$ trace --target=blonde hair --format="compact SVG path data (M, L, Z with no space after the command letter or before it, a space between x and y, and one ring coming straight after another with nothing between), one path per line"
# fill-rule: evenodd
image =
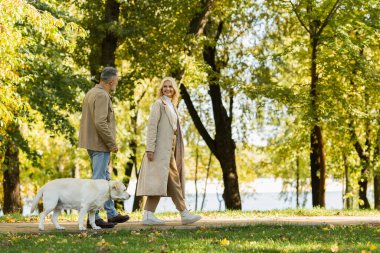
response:
M177 105L179 97L179 93L177 84L174 78L172 77L164 77L161 82L160 86L158 90L157 97L160 98L164 95L163 92L163 88L164 84L166 81L170 81L174 90L174 93L172 98L171 99L173 104L176 105Z

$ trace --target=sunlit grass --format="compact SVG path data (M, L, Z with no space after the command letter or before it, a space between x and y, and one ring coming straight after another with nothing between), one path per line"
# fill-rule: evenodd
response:
M137 231L121 230L81 233L58 232L39 234L0 234L0 244L3 252L135 252L244 252L376 252L380 247L380 228L373 226L312 226L270 225L256 225L243 227L209 228L201 228L193 230L175 230L159 231L152 229Z
M259 211L233 211L211 212L195 212L201 214L204 218L215 219L226 219L231 218L238 219L264 217L278 217L301 216L380 216L380 210L361 210L357 209L353 210L328 210L321 208L314 208L312 209L289 209L281 210ZM0 218L0 222L38 222L38 215L28 216L23 216L20 214L13 214L11 215L5 215ZM76 222L78 217L77 214L70 214L62 213L59 217L59 221L69 221ZM158 213L157 216L163 218L179 218L179 212L166 212L164 213ZM140 211L136 212L128 213L132 220L140 220L142 215ZM105 217L105 213L106 212L102 211L100 216Z

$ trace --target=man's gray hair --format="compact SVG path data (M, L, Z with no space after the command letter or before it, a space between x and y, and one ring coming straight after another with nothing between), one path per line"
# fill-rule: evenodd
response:
M117 70L113 67L105 67L102 72L100 78L100 80L105 82L107 83L113 79L114 78L118 76Z

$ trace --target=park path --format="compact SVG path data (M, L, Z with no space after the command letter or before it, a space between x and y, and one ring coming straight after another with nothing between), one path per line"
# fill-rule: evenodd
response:
M206 218L190 225L181 225L180 220L178 219L169 220L164 226L153 226L154 229L164 230L171 229L188 229L216 227L240 226L264 224L271 225L332 225L336 226L341 225L367 225L380 226L380 216L299 216L295 217L272 217L242 218L241 219L237 218L226 219ZM37 222L21 222L19 223L0 223L0 233L39 233ZM120 224L111 230L121 230L119 229L135 230L148 229L153 227L151 226L146 226L141 223L141 221L133 220ZM78 232L78 225L74 222L62 222L61 225L65 227L66 231L74 232ZM50 221L46 220L45 225L46 232L56 231Z

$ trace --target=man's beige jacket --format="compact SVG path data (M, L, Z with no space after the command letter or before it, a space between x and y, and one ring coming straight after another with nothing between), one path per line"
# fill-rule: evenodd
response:
M82 117L80 122L79 141L79 148L83 148L95 151L109 152L117 148L116 139L116 129L114 112L110 95L103 88L100 84L96 84L85 96L82 106Z

